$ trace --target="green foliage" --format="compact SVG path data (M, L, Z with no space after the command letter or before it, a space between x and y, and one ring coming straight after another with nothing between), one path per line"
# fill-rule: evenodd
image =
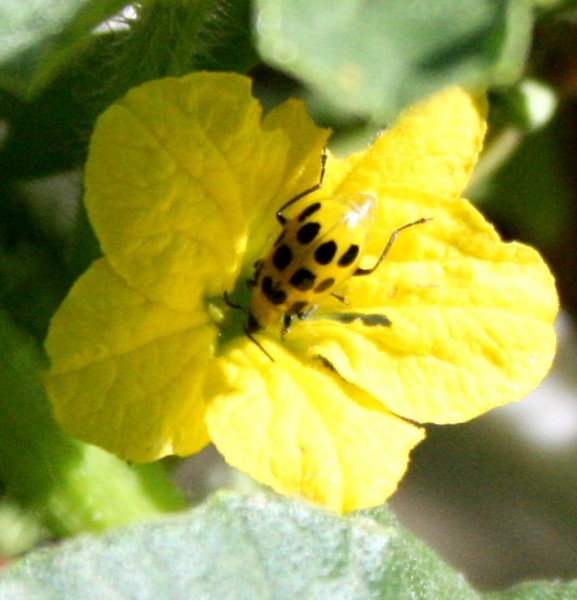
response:
M465 580L402 527L387 509L342 518L303 503L264 494L252 496L221 493L190 513L154 524L136 525L97 537L84 537L53 549L34 553L12 567L0 578L0 596L5 600L33 597L37 600L64 598L68 600L91 598L132 597L142 600L162 598L182 599L189 598L240 600L295 600L303 598L383 599L448 600L480 600L485 597L472 589ZM577 585L537 584L486 597L492 600L530 600L571 598L577 591Z
M183 506L182 497L160 465L135 468L66 436L53 421L41 382L46 360L40 347L50 316L75 279L99 253L81 206L81 169L96 116L131 87L150 79L203 69L252 72L257 93L268 107L286 95L301 95L337 134L371 135L404 106L449 83L493 89L492 135L473 193L505 231L550 249L568 275L558 282L569 307L576 308L574 240L575 236L574 148L567 139L576 119L568 102L547 123L528 114L528 97L516 83L527 71L535 78L549 78L555 101L574 94L570 36L558 35L558 23L573 23L577 2L570 0L186 0L146 0L135 5L135 15L107 22L128 4L117 0L0 0L0 494L0 557L22 553L43 539L93 532L130 522L153 519ZM569 600L577 597L576 584L533 582L500 593L482 594L401 526L386 508L342 518L304 504L263 495L252 496L218 495L187 515L71 540L56 547L31 553L0 575L0 598L137 598L364 598L403 599ZM573 459L560 470L550 456L550 472L530 478L545 503L548 488L575 474ZM575 515L569 485L551 497L564 499L561 509L552 505L562 530ZM501 464L488 448L474 447L472 461ZM454 448L435 454L449 474L454 467ZM566 63L547 65L561 38ZM528 52L532 44L545 56L539 61ZM429 476L433 480L442 470L431 465ZM485 486L466 471L473 487ZM538 507L521 509L534 516Z
M36 97L61 73L78 63L80 57L102 52L103 65L91 64L97 71L94 75L110 78L105 87L113 97L118 97L129 87L150 79L170 75L180 75L197 69L245 70L256 63L256 55L250 43L250 9L248 1L204 0L165 2L146 1L134 6L125 15L120 12L128 4L120 0L69 0L49 4L41 0L30 2L6 0L0 8L0 86L28 99ZM99 25L98 34L93 32Z
M137 526L96 538L84 538L63 546L55 551L36 553L8 571L0 583L1 598L32 596L38 599L60 597L69 599L112 595L122 596L128 590L140 600L163 597L182 598L263 598L284 600L302 598L418 598L422 599L457 598L464 600L477 597L468 585L431 552L400 527L388 510L380 509L377 521L361 515L344 519L305 504L264 495L251 497L221 494L186 516L159 524ZM10 596L11 590L17 591L19 595ZM94 577L96 564L98 577Z
M401 109L435 90L452 83L482 88L490 85L512 83L520 75L529 45L532 23L532 6L528 0L437 0L433 2L342 0L336 3L331 0L259 0L256 27L259 49L265 60L303 81L339 111L345 114L369 117L380 123L387 122Z
M40 0L21 2L17 0L4 0L0 7L0 85L26 96L32 96L40 90L65 66L74 59L75 53L82 51L90 39L91 30L105 19L111 17L127 3L121 0L63 0L48 4Z

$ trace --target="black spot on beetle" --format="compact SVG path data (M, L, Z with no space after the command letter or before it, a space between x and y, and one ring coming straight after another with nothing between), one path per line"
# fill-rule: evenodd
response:
M334 284L336 279L332 278L327 278L320 283L314 288L314 292L317 293L321 293L326 291L331 288Z
M296 271L292 276L290 280L290 284L294 287L300 291L307 291L311 289L314 285L315 280L315 276L312 272L307 269L301 268Z
M272 263L279 271L283 271L291 263L292 259L292 252L286 244L281 244L274 252L272 258Z
M273 304L278 305L283 303L286 301L287 293L280 289L280 283L273 284L271 277L268 276L263 278L261 285L261 289L266 298Z
M335 242L331 240L326 242L322 244L315 250L314 255L315 261L320 265L326 265L330 263L333 259L335 255L337 250L337 246Z
M321 227L320 223L314 222L310 222L300 227L296 235L298 241L302 244L307 244L314 240L318 233Z
M338 261L338 266L342 267L346 267L351 265L356 259L358 255L360 250L359 246L355 244L351 244L344 254L340 258Z
M310 216L316 212L321 208L321 202L317 202L310 205L306 208L298 215L297 220L300 224L304 221Z

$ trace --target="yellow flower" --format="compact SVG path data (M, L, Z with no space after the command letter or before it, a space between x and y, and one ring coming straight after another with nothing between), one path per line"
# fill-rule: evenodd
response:
M264 255L281 230L274 213L284 202L318 181L322 150L329 133L314 126L300 102L292 99L264 116L246 78L232 74L196 73L189 76L150 82L132 91L102 115L94 132L86 172L86 207L104 253L77 282L52 320L47 345L52 365L46 382L58 421L73 434L133 461L150 461L169 454L189 455L213 441L229 463L282 493L301 495L342 512L380 504L394 491L407 466L410 451L425 435L419 423L451 423L470 419L494 407L518 399L538 384L550 367L555 345L552 323L558 306L553 279L537 252L519 243L503 243L475 208L460 197L479 152L485 128L485 101L454 87L407 111L365 151L341 161L329 156L323 189L306 199L371 191L378 199L378 213L361 265L372 266L393 229L423 216L432 220L401 232L388 257L370 277L350 277L342 289L347 305L329 296L309 319L297 322L283 341L278 324L255 334L274 362L241 331L246 314L225 305L224 292L248 306L253 263ZM341 315L351 312L387 315L392 324L370 326L359 320L347 324Z

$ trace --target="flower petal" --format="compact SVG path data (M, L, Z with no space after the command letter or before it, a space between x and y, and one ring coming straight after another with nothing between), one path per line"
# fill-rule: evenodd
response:
M346 512L383 503L395 489L407 466L409 451L425 436L421 429L396 417L378 405L369 395L339 379L322 362L304 363L296 359L280 345L266 346L275 356L274 364L250 341L242 341L216 364L211 380L227 382L227 388L216 395L208 408L207 421L211 437L228 462L282 493L303 496L337 510Z
M269 193L262 194L263 190L255 190L254 203L249 206L252 220L249 225L249 243L244 261L245 267L252 268L254 262L266 252L272 241L271 235L276 236L280 230L276 215L277 211L284 203L319 182L323 149L330 134L330 130L317 127L308 114L302 100L290 99L271 110L263 120L262 126L266 131L283 130L290 143L282 151L281 155L285 163L282 171L273 172L270 165L266 164L261 167L265 181L273 173L275 188ZM273 148L269 154L278 157L278 148Z
M319 153L327 133L313 126L301 103L291 107L292 120L282 123L272 116L262 123L262 107L251 95L249 78L229 73L195 73L189 76L152 81L130 91L126 97L109 108L99 119L92 139L86 171L86 202L90 218L105 253L114 269L133 287L147 296L173 308L186 310L195 305L201 295L217 295L233 287L248 240L250 221L260 203L266 208L267 219L272 220L281 201L273 198L286 183L286 176L302 177L302 161L314 151ZM294 151L290 145L304 139L306 150ZM192 289L190 281L204 282L199 289ZM302 126L307 118L309 123L300 133L295 125Z
M406 186L426 191L432 194L452 198L459 197L467 184L481 149L486 128L487 101L483 95L473 95L457 87L451 87L412 107L402 113L392 127L379 136L373 145L361 155L354 155L340 165L332 168L342 172L343 179L332 192L337 195L347 195L362 191L371 191L380 196L383 190L392 186Z
M97 444L129 460L142 461L152 460L168 454L189 454L198 450L209 442L204 421L205 403L202 393L205 372L212 356L216 334L214 326L207 321L204 311L177 312L150 301L129 287L114 272L105 258L95 263L77 282L53 318L46 345L52 364L46 383L57 419L66 430L85 441Z
M321 311L308 322L299 323L291 333L291 344L306 344L311 354L324 356L343 377L375 396L392 412L415 421L443 423L464 421L495 407L521 398L538 384L549 369L555 350L555 336L552 324L559 306L553 278L537 251L521 244L501 242L494 230L467 201L450 201L399 188L389 198L392 218L401 223L419 214L432 217L431 221L402 232L385 262L371 276L350 278L344 291L352 312L385 315L393 322L390 326L368 326L359 321L350 324L338 323L338 307L328 320Z

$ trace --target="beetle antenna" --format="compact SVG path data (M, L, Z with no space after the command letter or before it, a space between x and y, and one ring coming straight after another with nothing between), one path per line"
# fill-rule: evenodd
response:
M254 343L269 359L271 362L275 363L275 361L271 354L266 350L263 346L252 334L248 329L247 325L243 325L243 330L248 339Z
M271 355L255 337L253 336L246 323L243 326L243 330L247 338L252 342L274 363L275 361ZM244 312L248 313L247 309L243 306L236 303L231 300L228 292L226 290L223 295L223 299L228 306L235 309L243 310Z

